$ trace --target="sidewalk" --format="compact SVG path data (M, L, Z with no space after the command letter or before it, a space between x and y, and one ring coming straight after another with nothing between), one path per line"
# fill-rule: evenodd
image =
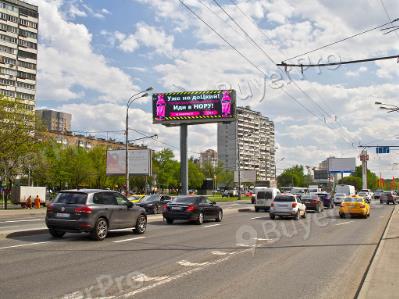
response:
M0 210L0 219L3 218L13 217L18 216L30 216L45 215L46 211L46 208L34 209L24 209L20 208L22 209L14 209L4 210Z
M364 299L365 298L376 298L380 299L385 298L399 298L399 285L398 281L399 277L399 207L396 206L391 219L379 248L365 280L358 298Z

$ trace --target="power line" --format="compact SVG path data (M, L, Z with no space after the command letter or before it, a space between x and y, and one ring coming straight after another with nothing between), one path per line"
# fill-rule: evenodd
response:
M366 30L347 37L333 42L315 49L311 50L306 52L292 57L287 59L283 60L283 62L290 60L309 54L328 47L342 42L353 38L364 34L375 30L383 27L399 20L399 18L398 18L394 20L378 26L371 28Z
M299 68L308 67L320 67L327 66L344 65L348 64L361 63L375 61L382 60L395 59L399 59L399 54L396 55L379 57L364 59L355 60L340 62L325 63L317 64L288 64L284 62L277 64L277 66L284 67L301 67Z
M387 17L391 24L394 22L398 21L399 19L399 18L396 19L392 21L389 13L383 1L384 0L380 0L380 2ZM388 34L394 31L395 31L396 36L399 38L399 37L397 30L396 32L397 28L395 29L384 33L387 34Z

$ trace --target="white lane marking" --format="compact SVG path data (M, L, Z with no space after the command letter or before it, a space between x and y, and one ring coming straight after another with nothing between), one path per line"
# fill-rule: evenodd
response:
M194 263L184 260L180 260L182 261L178 261L177 263L182 266L191 267L200 266L204 266L208 264L208 262L200 263Z
M121 240L113 241L115 243L119 243L131 241L141 239L147 238L145 237L136 237L134 238L125 239Z
M133 280L137 282L142 282L157 281L161 281L168 278L168 276L152 277L147 276L144 274L140 274L132 278Z
M15 248L27 246L31 246L43 244L48 243L48 241L44 241L46 242L40 242L32 243L22 244L10 246L4 247L0 247L0 250L5 249Z
M224 257L209 263L205 265L194 268L163 280L147 286L127 293L116 298L130 298L137 294L150 290L157 287L187 276L196 272L198 272L212 265L216 265L221 263L230 259L233 255L229 255L229 256ZM245 253L252 250L253 249L247 249L236 252L234 253L237 254Z
M343 225L348 224L353 222L355 221L347 221L349 222L345 222L336 224L337 225Z
M257 216L259 217L255 217L251 218L251 220L260 219L264 218L266 216Z
M229 253L221 251L213 251L210 253L216 255L220 256L227 255L235 254L235 252L229 252Z
M38 218L34 219L27 219L13 220L9 220L0 222L0 224L5 223L11 223L26 222L42 221L44 221L44 218Z
M12 229L21 228L21 226L17 225L14 225L10 226L0 226L0 233L1 231L1 230L8 229ZM27 231L41 229L47 229L47 226L44 226L40 227L28 228L24 228L20 230L17 231Z
M258 241L271 241L274 239L264 238L252 238Z
M211 224L213 225L202 226L205 228L213 227L221 225L222 224Z
M257 245L251 244L238 243L237 245L236 243L236 246L243 247L254 247Z

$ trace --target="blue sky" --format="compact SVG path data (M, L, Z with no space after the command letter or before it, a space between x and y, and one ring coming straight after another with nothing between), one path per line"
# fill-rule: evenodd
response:
M294 0L232 1L218 1L224 8L260 46L261 50L254 45L212 0L189 0L183 1L263 72L257 70L221 40L176 0L29 0L40 7L40 36L37 105L73 113L73 129L87 131L119 130L123 128L123 106L131 94L152 85L157 91L212 89L228 87L238 90L238 105L249 105L274 120L276 125L277 159L286 158L279 162L278 169L298 163L315 166L329 155L342 157L359 155L357 145L377 139L396 140L396 115L385 115L373 105L376 99L398 105L398 70L396 60L343 66L337 69L305 70L303 77L298 71L292 77L296 84L282 79L277 87L271 77L281 72L267 58L277 62L386 22L399 16L399 4L393 0L383 0L389 15L385 13L379 0L353 1L352 10L347 10L347 1L311 1L298 3ZM302 57L312 62L327 61L328 57L343 60L392 55L399 52L399 36L393 33L387 36L377 30ZM145 132L159 134L161 142L169 143L178 153L178 130L151 124L149 98L133 106L131 112L132 126ZM208 148L216 148L216 125L190 126L190 148L193 154ZM373 154L369 165L376 171L383 171L388 177L397 171L391 166L397 155L379 156ZM147 144L157 150L165 145L151 141Z

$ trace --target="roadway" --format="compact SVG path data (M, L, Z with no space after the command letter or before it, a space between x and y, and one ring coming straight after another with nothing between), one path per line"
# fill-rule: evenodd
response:
M226 210L231 209L220 223L209 222L201 226L183 223L168 226L160 220L152 219L144 235L134 235L128 230L113 232L102 242L91 241L84 235L67 234L62 240L55 240L44 234L21 237L10 237L0 241L0 298L82 298L99 297L122 298L289 298L353 298L359 286L370 259L392 211L393 207L376 204L369 219L340 219L336 210L327 210L321 214L309 213L307 218L299 221L283 220L271 221L267 213L239 212L227 204Z

